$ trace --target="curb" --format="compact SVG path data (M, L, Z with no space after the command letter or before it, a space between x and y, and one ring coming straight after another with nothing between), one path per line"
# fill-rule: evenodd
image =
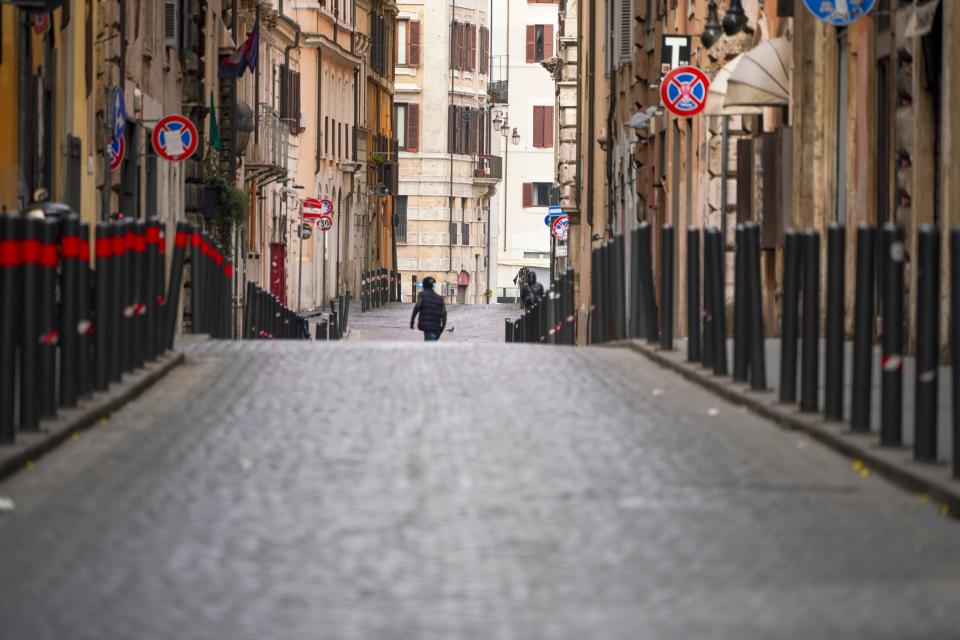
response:
M880 448L875 434L853 434L844 423L826 422L819 413L802 413L793 406L779 403L772 391L753 392L748 385L733 382L729 377L716 377L698 364L689 363L680 352L665 352L637 340L609 342L614 347L627 348L643 355L658 365L671 370L728 401L741 406L788 429L802 432L846 457L861 461L866 468L876 472L898 485L943 504L951 517L960 518L960 482L949 479L949 470L942 464L926 465L913 462L910 448Z
M104 392L97 392L74 408L60 409L56 418L41 422L40 431L18 433L18 441L12 445L3 445L0 449L0 481L24 468L28 462L34 461L55 448L77 432L88 429L107 416L139 396L185 360L183 352L175 352L160 358L139 370L127 375L125 380Z

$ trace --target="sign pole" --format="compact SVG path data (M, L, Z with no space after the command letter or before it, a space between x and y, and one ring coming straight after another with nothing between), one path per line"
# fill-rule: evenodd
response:
M302 291L302 279L303 257L303 218L301 215L301 221L298 229L299 245L298 285L297 300L297 310L298 312L302 311L301 299Z

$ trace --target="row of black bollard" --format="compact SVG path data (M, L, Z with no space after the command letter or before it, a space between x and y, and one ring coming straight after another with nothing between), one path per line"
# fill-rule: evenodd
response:
M59 407L70 408L95 391L103 391L129 371L140 368L166 351L167 320L172 324L164 293L164 239L160 221L125 220L97 224L93 235L90 226L71 212L45 215L41 208L27 215L16 213L0 215L0 412L0 442L12 442L18 430L36 430L41 419L55 416ZM91 268L91 244L94 249L94 268ZM172 278L180 278L175 263Z
M400 273L383 268L379 268L363 272L361 279L361 311L365 312L385 305L389 302L400 301Z
M576 341L576 310L574 304L574 271L569 269L553 282L550 289L524 312L517 320L505 319L505 342L518 342L574 345Z
M233 265L226 255L223 246L212 238L209 233L195 228L190 228L190 254L191 326L192 333L207 334L216 339L229 339L233 337L233 303L232 299Z
M308 320L283 304L277 296L262 289L253 282L247 282L246 289L244 312L244 333L245 339L273 339L296 340L309 338Z

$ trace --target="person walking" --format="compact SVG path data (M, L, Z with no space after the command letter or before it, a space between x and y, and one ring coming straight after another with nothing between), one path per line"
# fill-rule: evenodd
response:
M527 274L527 282L521 290L521 296L525 309L528 310L542 298L545 294L543 286L537 282L536 273L531 269Z
M443 298L434 291L435 279L431 277L427 277L422 281L423 287L422 293L418 298L414 308L409 327L413 329L418 316L417 328L424 333L424 341L437 341L445 328L447 320L446 306Z

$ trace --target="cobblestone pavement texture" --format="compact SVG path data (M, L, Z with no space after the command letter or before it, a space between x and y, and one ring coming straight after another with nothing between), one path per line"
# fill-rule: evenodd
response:
M505 334L504 320L508 318L515 319L519 317L521 311L518 305L507 304L473 305L459 305L447 304L448 316L447 330L441 337L441 342L504 342ZM411 304L390 303L389 305L361 313L358 305L352 306L349 320L350 340L378 340L423 341L422 332L408 328L413 308Z
M16 510L0 514L0 636L5 640L420 640L554 640L882 638L956 638L960 622L960 529L933 506L880 480L798 434L779 429L625 350L521 345L345 341L337 343L186 343L187 361L139 400L0 486L0 495L14 499Z

